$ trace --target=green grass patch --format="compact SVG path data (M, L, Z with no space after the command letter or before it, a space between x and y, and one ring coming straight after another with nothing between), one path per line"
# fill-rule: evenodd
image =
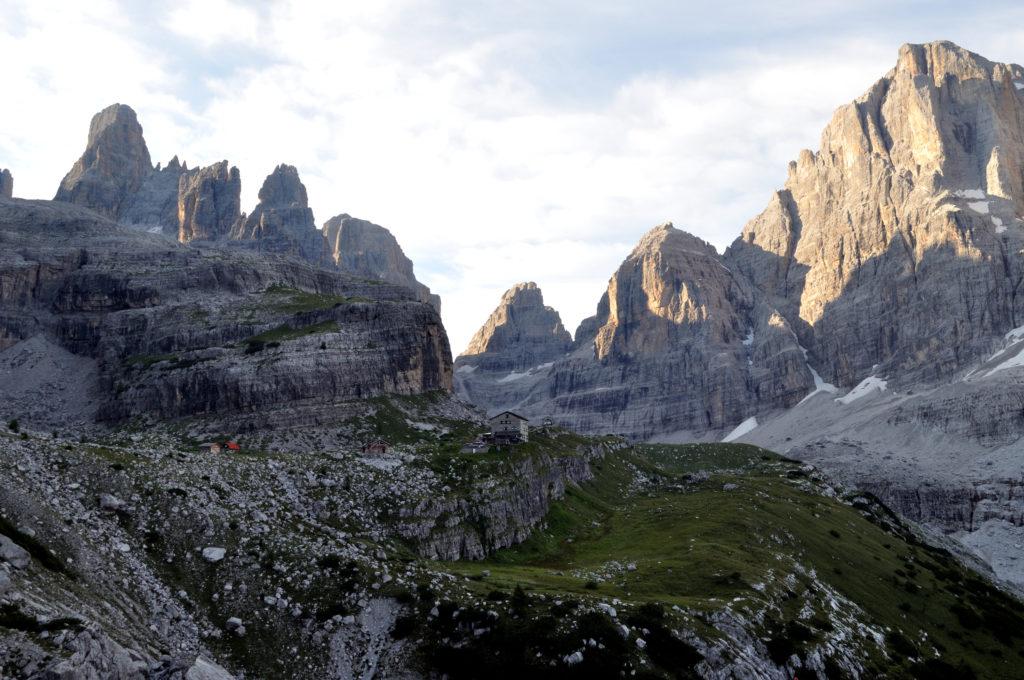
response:
M250 337L243 341L246 353L251 353L278 346L283 342L321 333L337 332L339 329L336 321L330 320L306 326L295 328L286 323L273 329Z
M275 283L264 292L267 307L278 312L293 314L328 310L341 305L362 302L370 302L368 298L309 292Z
M893 531L883 510L878 518L814 491L799 473L799 465L747 445L697 444L685 446L644 446L608 456L595 467L596 477L552 507L542 528L521 545L500 551L482 563L446 563L445 568L472 579L469 584L482 595L517 587L558 597L615 597L627 603L661 602L709 612L736 598L761 599L766 586L813 594L812 588L822 581L863 609L865 621L886 630L891 659L880 656L872 661L901 678L917 666L895 647L905 640L927 640L916 656L925 659L941 648L943 663L986 677L1022 677L1017 652L1024 643L1024 622L1017 601L962 567L949 555L921 544L907 531ZM818 635L793 609L763 631L776 655L799 653ZM832 613L823 602L814 615L827 622ZM650 481L640 488L630 484L638 472ZM782 586L780 580L788 574L796 575L795 585Z

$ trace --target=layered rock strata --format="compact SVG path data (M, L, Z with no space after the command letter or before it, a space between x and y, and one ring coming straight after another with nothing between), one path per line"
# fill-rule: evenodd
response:
M73 354L94 360L98 368L99 420L118 423L137 416L159 418L234 416L242 427L249 417L253 427L330 419L335 405L380 394L411 394L451 388L451 359L446 335L437 312L402 286L368 282L288 258L277 258L236 249L186 247L100 219L95 213L58 203L18 201L4 203L0 216L0 350L42 334Z

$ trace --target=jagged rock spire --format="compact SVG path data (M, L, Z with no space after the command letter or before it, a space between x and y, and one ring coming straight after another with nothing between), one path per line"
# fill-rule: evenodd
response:
M91 121L86 149L64 178L54 199L84 206L117 220L153 169L141 126L133 109L123 104L113 104L95 115Z

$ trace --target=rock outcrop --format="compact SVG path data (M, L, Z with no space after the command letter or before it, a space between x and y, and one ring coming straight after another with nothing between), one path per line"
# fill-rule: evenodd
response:
M86 149L61 182L54 200L69 202L92 209L112 219L119 219L152 171L150 155L143 137L143 131L132 108L126 105L114 104L97 113L91 121Z
M410 394L451 389L451 353L438 313L403 287L355 278L291 258L271 258L243 249L187 247L106 221L94 213L56 202L6 202L0 211L0 350L43 334L74 355L94 359L98 368L97 385L82 388L98 396L98 419L115 424L138 416L158 418L200 417L210 419L230 417L237 428L318 422L335 418L345 402L385 394Z
M259 202L254 211L237 224L230 236L236 240L247 242L261 251L297 256L311 262L319 262L323 249L322 236L315 225L313 213L309 206L305 187L300 181L297 169L293 166L281 164L266 179L258 194Z
M11 173L8 169L2 169L0 172L0 198L13 198L13 177Z
M440 312L440 298L430 292L428 287L416 280L412 262L404 253L395 237L385 228L365 220L354 218L345 213L331 218L323 226L323 261L353 275L386 281L414 289L421 300L432 303Z
M1020 66L994 63L947 42L902 46L896 67L856 101L838 109L822 135L820 152L803 151L791 165L785 188L774 195L767 209L749 223L724 257L727 265L760 287L793 326L822 376L842 386L852 386L873 372L904 384L941 379L960 371L993 349L1001 335L1024 321L1024 298L1018 294L1024 275L1024 224L1019 217L1024 211L1024 70Z
M177 237L180 242L185 243L194 240L217 240L227 236L240 218L240 201L241 183L239 170L224 161L183 173L180 177L177 189L176 220L178 227Z

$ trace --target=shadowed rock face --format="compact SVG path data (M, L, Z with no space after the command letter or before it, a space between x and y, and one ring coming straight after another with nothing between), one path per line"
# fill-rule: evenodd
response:
M86 150L64 178L55 196L55 200L68 202L92 209L110 218L117 219L153 169L150 158L136 114L130 107L115 103L95 115L91 121Z
M282 164L277 167L266 179L259 193L259 203L252 213L233 228L232 239L249 242L261 251L295 255L311 262L319 262L322 252L322 236L316 228L312 211L308 206L306 189L299 179L296 167Z
M179 180L176 206L177 210L178 240L184 243L194 240L214 240L226 237L239 219L241 183L239 170L224 161L184 173Z
M412 262L404 253L395 237L385 228L365 220L354 218L345 213L331 218L323 225L323 261L344 271L359 276L387 281L408 287L415 290L419 299L431 303L440 311L440 296L431 294L430 289L416 280Z
M500 303L484 325L475 334L466 350L459 358L460 365L475 366L484 370L503 372L521 371L564 356L571 346L572 338L563 326L558 312L551 307L545 306L540 288L533 282L517 284L504 293Z
M2 169L0 172L0 198L12 198L13 194L13 177L10 171L6 169Z
M118 220L124 224L144 228L150 231L162 232L175 237L177 233L178 217L177 202L179 179L187 171L175 156L166 167L153 169L146 177L138 191L131 196Z
M1004 332L1024 322L1024 298L1018 294L1024 274L1020 252L1024 240L1024 132L1024 68L995 63L947 42L903 46L896 67L859 99L838 109L822 135L820 152L805 151L791 164L785 188L774 195L767 209L749 223L725 255L725 264L749 278L790 321L823 377L843 386L853 385L874 372L904 383L940 379L961 370L990 351Z
M0 208L0 350L41 334L77 356L96 361L98 383L82 387L99 400L98 419L116 424L138 416L160 419L188 417L230 418L236 428L335 422L345 402L385 394L410 394L451 389L451 353L438 313L403 287L357 279L291 258L271 257L227 244L203 248L185 246L110 222L86 210L53 201L5 201Z

